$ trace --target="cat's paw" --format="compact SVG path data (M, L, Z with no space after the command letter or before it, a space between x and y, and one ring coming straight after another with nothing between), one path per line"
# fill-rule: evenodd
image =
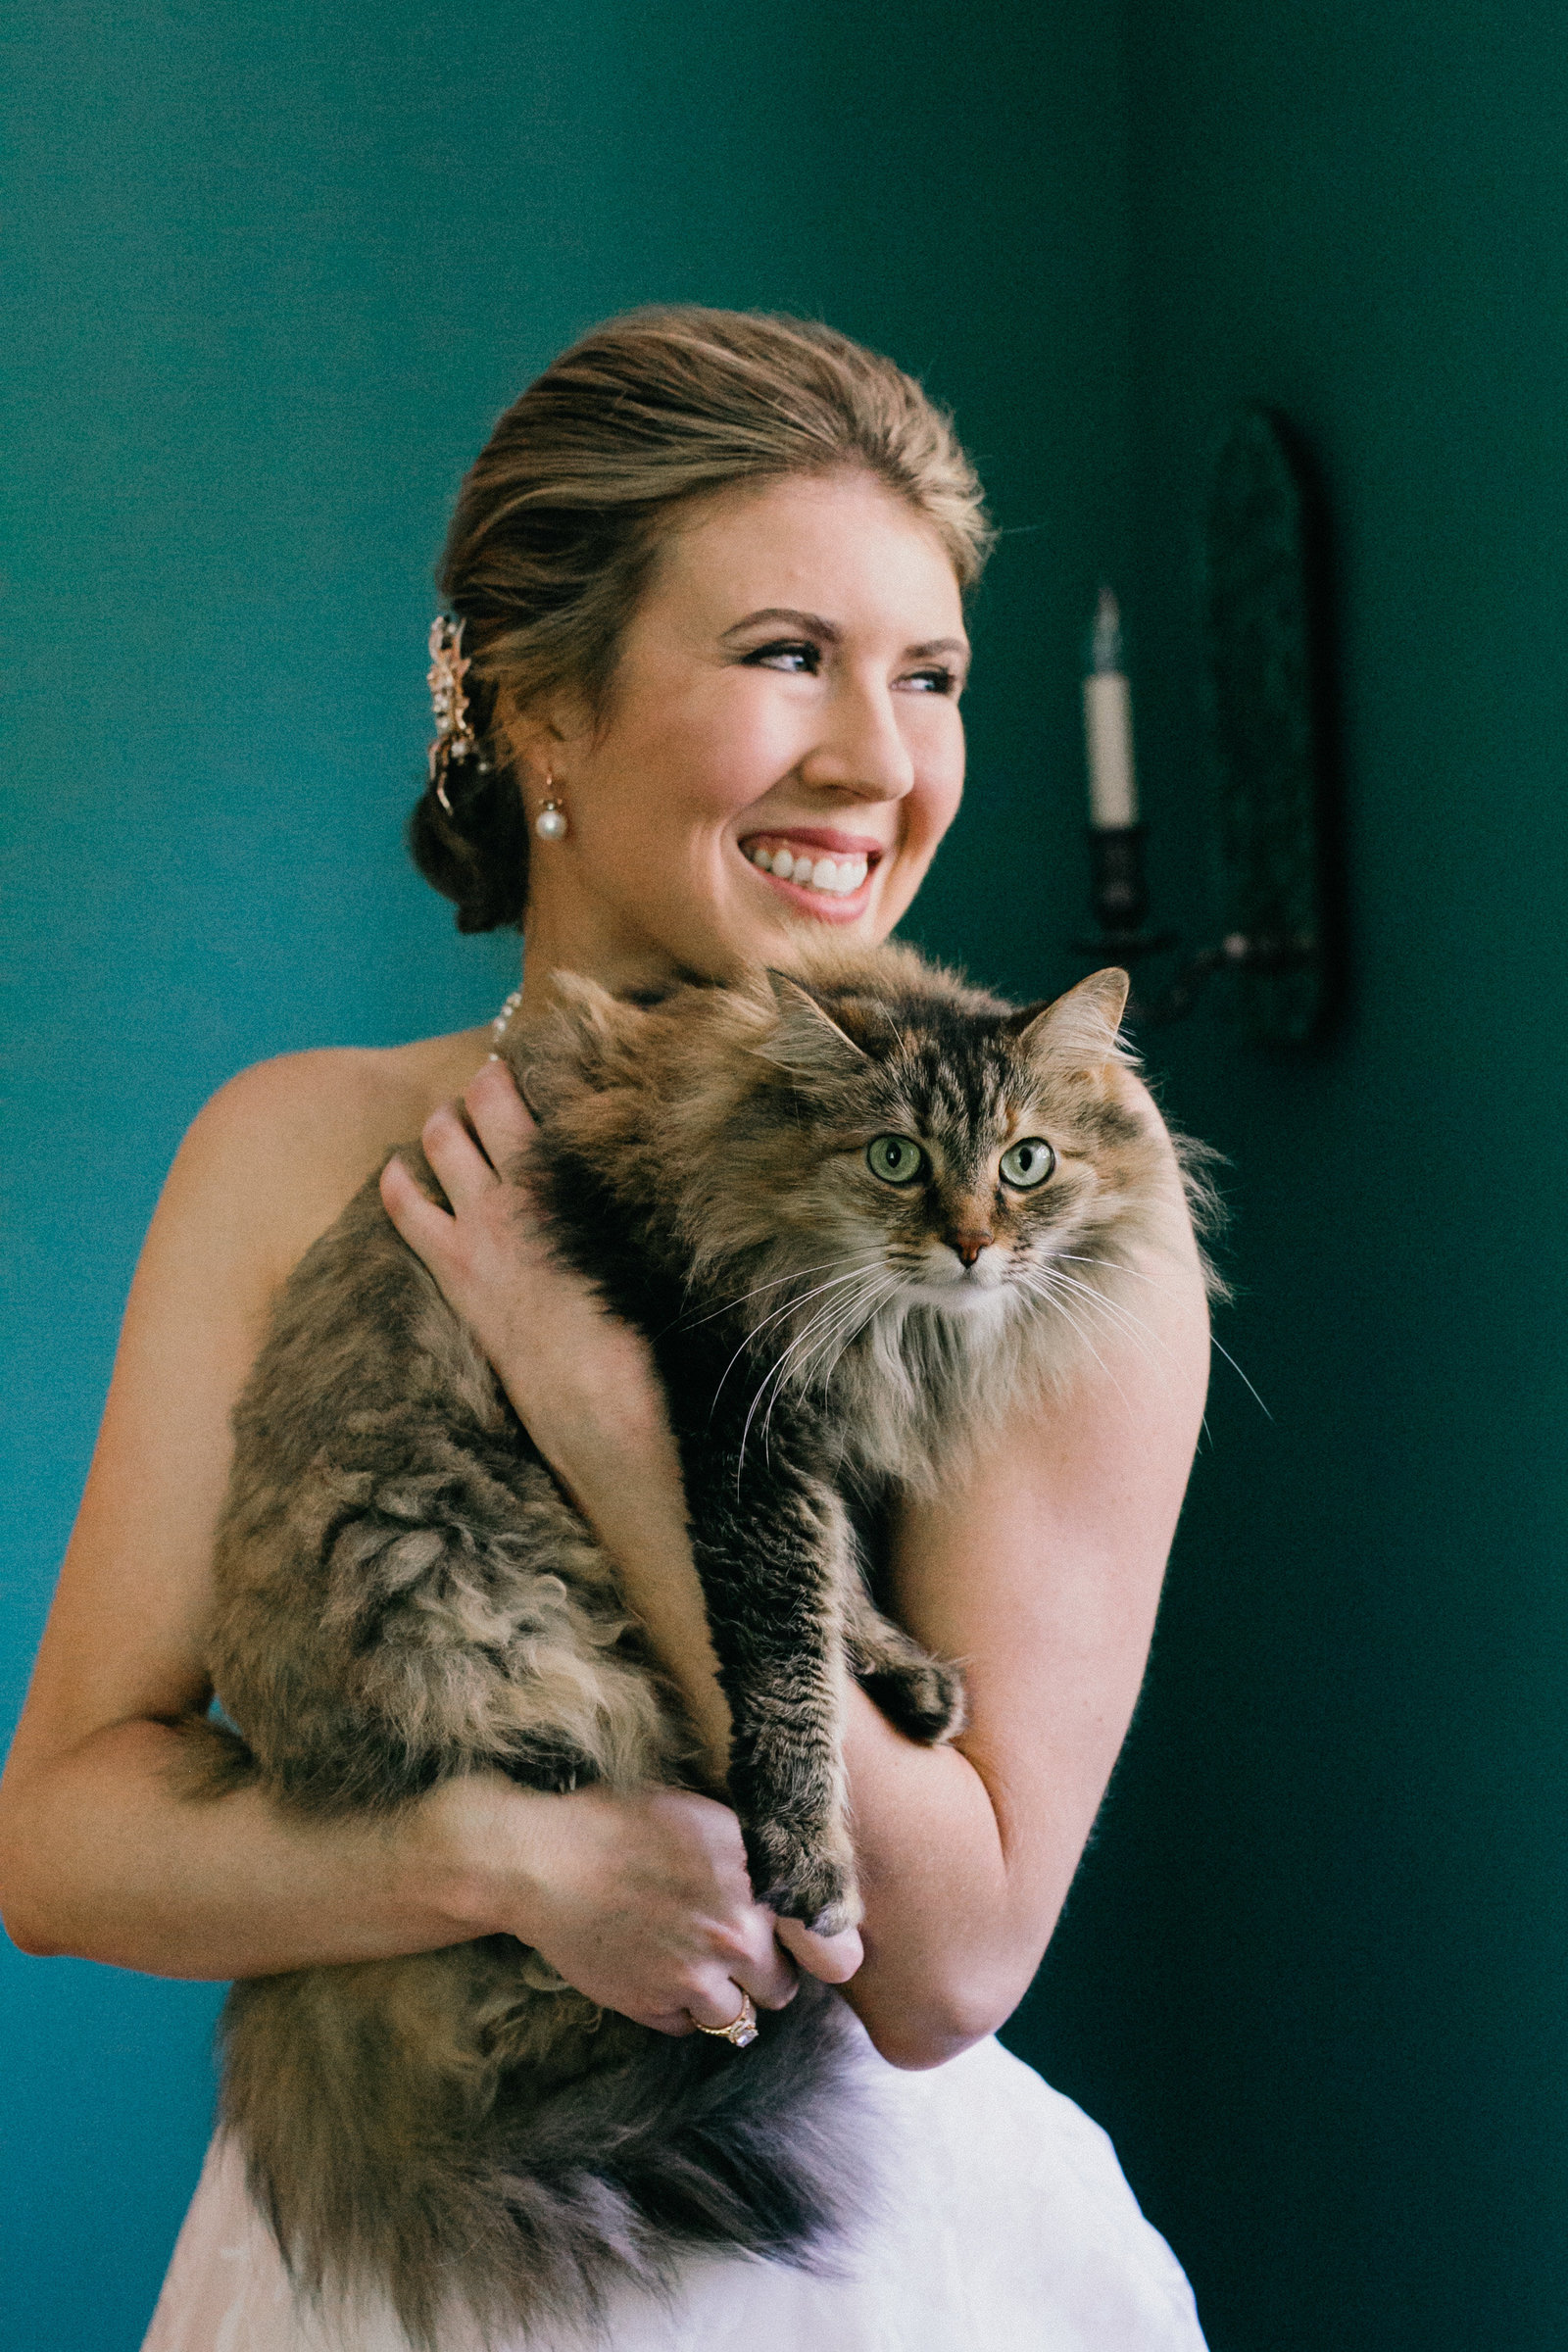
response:
M798 1920L820 1936L834 1936L858 1925L864 1912L848 1844L826 1838L814 1841L776 1824L763 1824L746 1833L751 1874L758 1902L779 1917Z
M932 1658L915 1663L882 1664L858 1676L861 1686L891 1723L912 1740L934 1745L949 1740L964 1728L967 1717L965 1686L960 1670Z

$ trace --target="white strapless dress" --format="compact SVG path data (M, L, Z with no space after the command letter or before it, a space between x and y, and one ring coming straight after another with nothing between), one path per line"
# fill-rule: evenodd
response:
M876 2165L886 2187L880 2220L856 2245L842 2277L821 2278L753 2258L690 2258L669 2302L628 2291L597 2342L619 2352L1204 2352L1191 2287L1172 2252L1140 2212L1104 2132L994 2039L928 2074L899 2073L865 2044L863 2057L879 2119ZM213 2143L142 2352L407 2352L407 2340L389 2314L368 2311L327 2325L295 2302L270 2233L248 2198L236 2150L220 2135ZM581 2352L580 2344L533 2339L514 2352Z

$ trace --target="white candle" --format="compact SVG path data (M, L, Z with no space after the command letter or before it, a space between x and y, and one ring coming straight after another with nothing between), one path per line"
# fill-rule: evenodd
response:
M1084 681L1084 705L1091 824L1097 828L1124 828L1138 823L1138 803L1133 750L1130 685L1122 666L1119 610L1112 591L1105 589L1101 594L1093 637L1093 666Z

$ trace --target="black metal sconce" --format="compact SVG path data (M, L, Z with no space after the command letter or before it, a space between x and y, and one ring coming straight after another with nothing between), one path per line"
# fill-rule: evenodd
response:
M1092 906L1100 937L1074 944L1075 954L1127 966L1135 976L1129 1018L1156 1025L1188 1014L1211 975L1235 973L1234 1007L1246 1033L1258 1040L1302 1042L1321 1028L1332 991L1322 835L1327 743L1322 508L1311 467L1291 428L1269 410L1250 406L1230 425L1215 459L1204 521L1203 608L1207 715L1215 776L1225 926L1220 942L1180 958L1162 989L1140 985L1144 968L1179 948L1174 931L1149 927L1150 898L1145 872L1146 829L1137 819L1127 725L1114 603L1102 599L1086 700L1091 768Z

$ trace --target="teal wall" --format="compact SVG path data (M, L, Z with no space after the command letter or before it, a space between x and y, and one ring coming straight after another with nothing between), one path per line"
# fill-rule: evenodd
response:
M1222 1366L1141 1717L1063 1927L1014 2038L1112 2128L1137 2186L1191 2267L1216 2352L1555 2346L1567 2288L1562 1710L1568 1613L1560 1573L1564 1124L1554 1089L1567 717L1568 32L1544 6L990 1L959 21L930 0L748 15L702 0L468 8L131 5L114 12L24 0L1 32L16 259L5 356L10 496L4 778L7 1319L0 1711L14 1713L89 1447L134 1248L180 1127L210 1089L246 1060L307 1043L384 1040L478 1017L508 981L504 948L462 942L402 861L398 829L420 765L429 569L457 475L499 407L568 336L614 307L662 295L812 310L894 351L956 406L1007 532L978 614L971 799L920 909L923 936L1019 993L1062 979L1083 887L1074 673L1081 621L1102 569L1127 590L1159 907L1197 931L1210 918L1192 586L1195 519L1214 421L1243 395L1277 401L1318 448L1334 504L1354 968L1343 1034L1305 1057L1245 1051L1212 1010L1153 1043L1172 1111L1231 1153L1239 1301L1222 1330L1274 1418ZM207 2118L212 1992L0 1953L0 2340L24 2352L133 2346L196 2164Z
M88 1455L133 1255L178 1133L208 1092L245 1062L309 1044L384 1041L478 1019L511 985L504 945L457 942L445 907L405 868L399 830L422 762L430 569L456 481L500 409L569 337L617 307L668 296L814 312L894 352L957 408L1008 529L979 617L972 798L921 910L927 938L1020 992L1056 979L1079 896L1075 672L1079 624L1102 567L1126 556L1128 324L1116 12L1092 0L1001 0L959 24L934 0L748 13L706 0L367 7L19 0L0 28L12 269L0 360L7 391L4 831L6 1408L1 1418L0 1731L14 1715ZM214 1993L0 1950L0 2332L8 2352L118 2352L136 2343L198 2163L210 2103Z
M1119 1954L1104 2004L1086 2006L1073 1977L1074 2059L1194 2273L1216 2352L1554 2348L1565 2340L1568 2234L1568 1580L1564 1539L1568 1137L1560 1076L1568 799L1568 22L1543 4L1214 0L1173 9L1134 0L1128 14L1136 571L1129 583L1155 858L1166 912L1201 909L1207 881L1189 811L1201 765L1192 552L1205 455L1216 418L1244 395L1278 402L1318 450L1334 507L1354 961L1348 1025L1333 1049L1294 1061L1240 1049L1210 1013L1158 1046L1176 1107L1231 1153L1240 1300L1222 1332L1274 1412L1266 1423L1222 1366L1144 1713L1059 1959ZM1041 2032L1054 2033L1048 1966Z

